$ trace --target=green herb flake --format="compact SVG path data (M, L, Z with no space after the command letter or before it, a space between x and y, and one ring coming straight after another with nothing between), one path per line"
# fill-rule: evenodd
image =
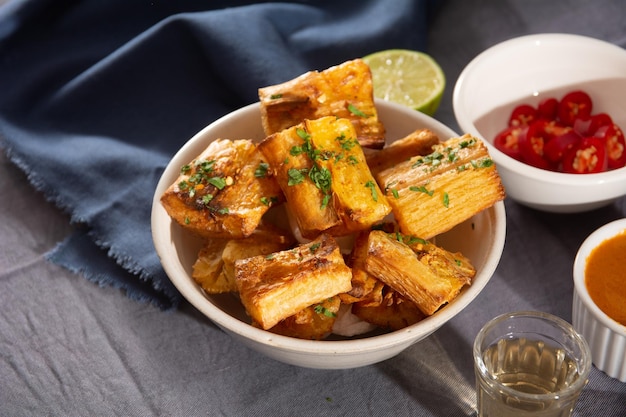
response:
M330 192L332 179L330 171L326 168L320 167L318 165L314 165L309 171L309 177L314 184L322 191L326 193Z
M310 136L308 132L304 129L300 128L296 128L296 132L298 136L306 141L310 140Z
M191 166L188 164L186 164L182 166L180 170L181 174L186 174L191 170Z
M365 183L365 187L369 188L372 196L372 198L376 203L378 200L378 196L377 192L376 185L373 181L370 180Z
M443 204L447 209L449 206L449 196L447 192L444 192L443 197Z
M410 192L411 191L423 193L429 195L427 196L431 196L435 193L434 192L433 190L429 190L424 186L418 186L420 187L414 186L409 187Z
M254 176L257 178L262 178L266 177L269 169L269 164L265 162L261 162L254 172Z
M281 93L277 94L272 94L270 97L271 100L279 99L283 97L283 94L279 94Z
M397 189L393 188L392 187L391 192L392 194L395 199L399 199L399 194Z
M189 225L191 221L189 217L185 217L184 222L187 225Z
M290 150L290 155L295 156L301 155L301 154L305 152L303 146L293 146Z
M261 203L267 206L270 206L277 203L278 201L278 197L274 196L270 197L261 197L260 199Z
M217 212L222 215L228 214L229 213L229 209L227 208L222 208L217 211Z
M475 145L476 143L476 139L473 138L468 141L463 141L459 143L459 147L462 149L470 147Z
M204 173L209 173L213 171L215 160L205 161L206 160L201 160L196 163L197 169Z
M406 242L408 245L412 245L418 243L423 245L427 245L429 242L426 240L418 237L412 236L408 236Z
M328 205L330 201L331 195L329 194L325 194L322 200L321 209L325 209Z
M211 194L205 194L202 198L201 200L204 205L206 205L215 197Z
M305 178L305 176L302 171L295 168L290 168L287 173L288 177L288 186L293 186L299 184L303 182Z
M313 244L312 244L309 249L310 249L311 253L315 253L320 247L321 245L322 244L318 242Z
M333 312L321 305L318 305L314 307L314 311L318 314L322 314L327 317L331 318L335 318L337 315Z
M351 103L349 104L348 105L348 110L353 114L356 116L365 118L370 117Z
M208 183L214 186L219 190L221 190L226 187L227 183L225 179L221 177L212 177L207 179L207 183Z
M485 158L480 160L476 163L476 167L479 168L488 168L494 165L494 163L492 159L488 158Z

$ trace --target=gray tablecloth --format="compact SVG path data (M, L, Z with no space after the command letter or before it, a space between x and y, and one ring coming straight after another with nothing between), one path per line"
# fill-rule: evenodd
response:
M504 254L495 275L481 295L469 307L433 335L394 358L382 363L352 370L324 371L298 368L273 361L237 344L185 302L178 310L164 312L151 305L133 301L118 290L98 286L47 261L43 256L72 231L68 217L31 189L24 175L0 153L0 368L0 415L12 416L49 415L77 416L106 415L146 416L151 415L368 415L471 416L475 405L471 344L483 322L506 311L529 309L546 311L571 320L572 289L571 270L576 250L585 237L602 224L626 216L626 197L610 206L587 213L565 215L542 213L506 200L508 230ZM428 52L442 65L449 83L437 118L458 131L451 105L452 87L461 70L477 53L502 40L529 33L564 32L589 35L626 47L626 3L621 0L608 1L522 0L448 0L431 26ZM626 386L594 368L576 409L576 416L626 416Z

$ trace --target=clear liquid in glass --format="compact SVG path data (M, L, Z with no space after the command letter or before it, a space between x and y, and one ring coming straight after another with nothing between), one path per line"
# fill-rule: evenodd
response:
M571 415L578 395L565 397L561 396L547 395L540 397L524 394L553 394L561 391L575 382L579 376L577 362L562 349L549 345L542 341L522 338L503 339L483 352L483 359L489 373L501 384L513 390L502 390L494 381L478 376L478 401L479 415L483 417L524 416L564 417Z

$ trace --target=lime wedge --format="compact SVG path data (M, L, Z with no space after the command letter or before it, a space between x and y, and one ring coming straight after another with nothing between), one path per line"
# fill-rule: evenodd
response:
M373 53L362 58L365 63L369 65L372 74L374 93L375 97L407 106L432 116L438 108L445 88L445 76L441 68L433 58L422 52L400 49L391 49Z

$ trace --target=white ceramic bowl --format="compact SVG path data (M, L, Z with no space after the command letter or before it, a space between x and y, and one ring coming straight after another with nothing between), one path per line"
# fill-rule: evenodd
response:
M582 334L589 344L594 365L608 375L626 383L626 327L606 315L592 300L585 285L585 272L586 260L593 249L604 241L626 230L626 217L607 224L598 229L589 236L580 247L574 262L573 275L575 289L573 299L572 322L574 328Z
M543 99L549 97L560 97L570 90L582 89L590 94L593 100L593 113L607 112L622 129L626 128L626 50L606 42L582 36L565 34L537 34L512 39L493 46L475 57L460 74L453 91L453 106L456 119L463 133L470 133L486 140L489 144L498 132L505 128L510 113L516 105L524 103L536 105ZM576 212L589 210L609 204L626 193L626 167L604 173L577 175L547 171L527 165L510 157L490 145L490 153L496 163L509 197L527 206L550 212Z
M490 279L500 259L504 245L506 224L504 205L500 202L437 238L437 243L448 250L459 251L470 259L478 271L472 286L465 288L454 301L432 316L416 324L395 332L366 334L353 339L316 341L304 340L278 335L251 326L240 301L230 294L206 295L190 276L200 242L185 232L171 220L159 202L160 196L177 177L181 166L189 162L217 138L247 138L257 140L264 140L259 105L253 104L225 116L205 128L188 141L173 158L163 173L155 192L152 210L152 230L155 247L165 271L173 283L188 301L227 333L245 345L272 358L287 363L305 367L331 369L353 368L378 362L394 356L413 344L429 335L459 313L479 294ZM388 140L400 138L418 128L429 128L443 139L456 136L455 132L433 119L419 112L389 102L377 101L379 115L386 127Z

